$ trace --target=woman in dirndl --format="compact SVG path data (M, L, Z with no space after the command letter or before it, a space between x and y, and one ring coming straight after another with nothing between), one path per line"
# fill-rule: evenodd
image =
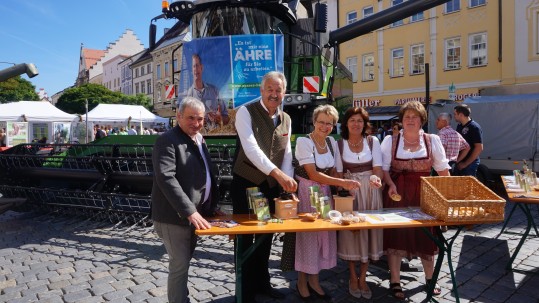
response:
M383 196L384 208L420 207L420 176L429 176L432 168L441 176L449 176L449 166L442 143L437 135L424 133L422 127L427 120L427 114L423 105L417 101L412 101L403 105L399 112L399 117L402 122L403 129L399 132L385 138L381 145L383 161L384 180L388 186ZM433 295L438 295L442 292L436 281L432 281L434 266L434 257L437 253L438 249L433 241L419 228L408 228L404 229L384 229L383 244L387 255L390 274L390 292L396 299L403 300L405 295L400 284L400 267L403 256L409 259L419 257L423 265L426 285L435 283Z
M298 197L300 201L298 205L298 213L312 212L309 187L318 186L320 190L320 196L329 196L333 209L333 204L330 186L338 186L350 190L359 188L360 184L356 181L336 178L335 164L341 160L336 141L330 135L338 119L338 112L332 105L320 105L314 111L313 115L314 131L306 137L298 138L296 142L295 155L304 172L297 175L298 183ZM303 301L311 300L311 294L326 301L332 299L319 284L319 272L323 269L329 269L336 266L337 253L336 248L336 231L322 231L320 232L296 232L295 259L295 268L298 273L297 291Z
M345 112L341 127L341 135L342 139L337 142L341 156L341 162L337 164L337 172L346 178L360 182L361 186L359 190L349 192L354 196L354 211L377 210L382 208L381 178L383 177L382 166L382 158L379 140L374 136L366 135L369 116L366 110L360 107L352 107ZM338 256L342 259L348 261L349 273L349 292L353 297L369 299L372 297L372 292L366 281L369 260L379 260L383 253L383 229L372 229L370 230L346 231L338 231ZM360 263L359 276L356 271L356 262Z

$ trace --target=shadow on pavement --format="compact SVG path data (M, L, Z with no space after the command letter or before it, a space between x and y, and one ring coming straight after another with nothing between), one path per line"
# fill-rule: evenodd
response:
M455 270L455 277L457 282L459 298L473 301L478 299L479 293L483 297L488 297L490 291L493 298L495 298L503 295L503 290L499 289L491 288L497 281L502 280L508 294L514 292L516 288L514 278L505 268L510 258L510 254L507 240L503 240L479 236L464 235L461 248Z

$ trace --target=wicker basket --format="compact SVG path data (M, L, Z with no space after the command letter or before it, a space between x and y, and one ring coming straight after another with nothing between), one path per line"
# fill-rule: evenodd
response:
M483 223L500 222L504 220L505 200L498 196L474 177L468 176L440 176L438 177L421 177L421 194L420 203L422 211L440 220L447 222L479 222Z

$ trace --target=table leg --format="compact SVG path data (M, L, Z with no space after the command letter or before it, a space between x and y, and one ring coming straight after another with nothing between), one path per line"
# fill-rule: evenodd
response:
M521 238L521 239L509 261L506 267L507 271L512 269L512 263L513 263L529 233L531 229L533 220L530 210L527 204L521 203L517 203L517 204L523 211L526 215L527 219L527 226L525 231Z
M515 202L507 218L504 222L504 223L500 232L495 238L497 239L504 231L515 210L517 206L517 205Z
M433 293L435 285L435 283L438 279L439 274L443 261L445 253L447 254L448 260L448 265L451 278L453 286L453 294L454 294L456 303L460 303L457 284L451 259L451 250L454 242L464 226L458 226L456 233L451 237L446 240L439 227L436 227L436 232L437 236L435 236L430 232L428 228L422 228L429 238L436 244L439 249L438 257L434 269L432 279L433 283L429 284L427 288L427 296L426 301L428 302L432 301L437 302L433 297Z
M539 232L537 228L537 224L536 226L535 221L533 218L532 213L531 215L531 211L529 208L530 215L532 218L532 223L534 230L535 228L536 236L539 237ZM527 205L526 205L527 208L532 207ZM539 205L538 206L539 208Z
M252 245L248 249L243 252L239 251L242 246L243 248L244 236L240 234L235 236L235 274L236 282L235 289L236 303L243 303L243 295L242 288L243 290L242 279L243 274L242 269L243 265L251 256L255 250L255 249L259 247L261 242L268 237L272 237L274 234L264 234L256 239Z
M535 221L533 221L535 230L536 232L536 234L539 238L539 234L536 224L535 226ZM536 204L536 207L539 214L539 204ZM531 214L531 209L530 212Z

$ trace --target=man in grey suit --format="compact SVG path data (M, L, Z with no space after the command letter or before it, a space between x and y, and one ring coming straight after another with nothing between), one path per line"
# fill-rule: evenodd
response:
M177 112L178 125L158 137L154 146L152 158L154 170L151 213L155 231L162 240L169 256L169 272L167 289L169 302L182 303L189 302L187 285L189 264L196 246L197 237L194 229L208 229L212 227L203 217L217 214L223 214L217 209L218 195L215 178L211 171L211 159L203 138L199 132L204 123L204 104L196 98L186 97L180 105Z

